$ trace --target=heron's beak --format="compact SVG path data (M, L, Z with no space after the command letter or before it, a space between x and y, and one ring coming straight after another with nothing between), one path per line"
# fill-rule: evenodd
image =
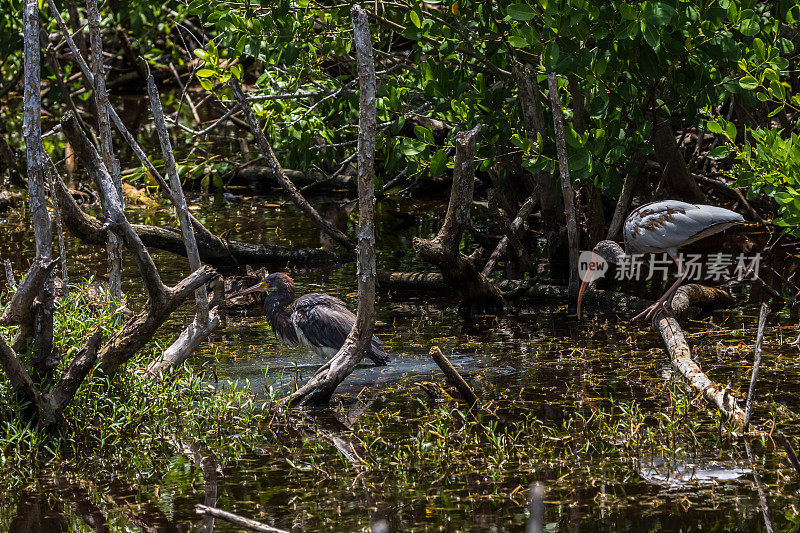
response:
M588 286L592 276L592 270L587 270L583 277L581 286L580 287L578 295L577 308L577 315L580 320L581 318L581 306L584 292ZM596 254L593 251L591 259L592 264L595 260Z
M228 296L225 300L231 300L244 295L263 290L264 291L268 291L269 284L267 280L263 280L257 284Z

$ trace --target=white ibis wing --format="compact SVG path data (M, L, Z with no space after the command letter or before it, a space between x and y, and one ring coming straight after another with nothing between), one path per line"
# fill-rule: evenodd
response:
M644 205L633 211L625 221L624 232L626 251L632 253L659 252L677 248L721 231L744 221L741 215L730 210L714 206L692 204L674 200L667 200Z

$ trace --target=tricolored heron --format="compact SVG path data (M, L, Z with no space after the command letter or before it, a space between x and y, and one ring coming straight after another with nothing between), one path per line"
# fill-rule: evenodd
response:
M283 343L289 345L302 345L321 356L329 358L338 352L356 321L356 317L339 298L320 293L312 293L301 296L295 300L295 287L293 279L285 273L272 273L255 285L229 296L228 300L257 291L264 291L268 293L263 307L269 324L278 339ZM377 366L387 365L391 358L381 347L382 342L374 335L365 353ZM285 308L291 303L289 311Z
M675 200L667 200L647 204L635 209L627 218L624 224L624 235L625 249L612 240L603 240L594 247L591 261L594 262L597 255L612 264L620 264L628 256L635 254L666 252L674 261L678 268L678 278L660 299L633 319L634 321L644 316L648 321L662 305L668 309L675 293L687 274L677 254L677 248L722 231L734 225L744 222L743 216L728 209L707 205L697 205ZM586 272L578 296L578 316L581 317L581 303L584 292L590 281L591 272Z

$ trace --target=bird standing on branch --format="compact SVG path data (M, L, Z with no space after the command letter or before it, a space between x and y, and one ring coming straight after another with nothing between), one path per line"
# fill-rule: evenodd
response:
M706 205L697 205L675 200L667 200L647 204L635 209L626 219L623 230L624 234L625 250L612 240L603 240L596 245L592 252L592 264L599 257L613 264L619 264L632 255L637 254L667 252L678 267L678 278L659 300L631 320L634 321L642 317L649 321L658 309L669 309L675 293L680 285L686 278L687 274L677 253L678 248L717 233L744 222L743 216L728 209ZM578 316L581 317L581 303L584 292L592 278L592 271L586 271L578 296Z
M320 293L312 293L304 295L295 300L295 287L293 279L285 273L272 273L255 285L229 296L228 300L257 291L264 291L268 293L264 305L265 314L272 330L281 342L288 345L303 345L322 357L330 358L339 351L356 321L356 317L339 298ZM378 366L386 365L391 359L381 346L382 342L374 335L364 355L368 357ZM289 311L285 308L291 303Z

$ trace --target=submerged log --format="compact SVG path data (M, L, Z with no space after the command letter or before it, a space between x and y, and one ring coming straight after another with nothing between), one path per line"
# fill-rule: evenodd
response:
M196 512L201 515L209 515L229 522L239 527L254 531L269 533L289 533L285 530L282 530L245 517L216 508L207 506L202 504L196 504Z

